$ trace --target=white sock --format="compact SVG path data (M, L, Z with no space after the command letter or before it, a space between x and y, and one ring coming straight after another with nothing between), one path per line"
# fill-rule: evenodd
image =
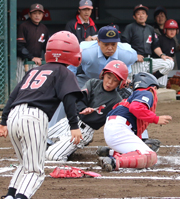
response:
M3 199L15 199L13 197L9 195L10 196L8 196Z

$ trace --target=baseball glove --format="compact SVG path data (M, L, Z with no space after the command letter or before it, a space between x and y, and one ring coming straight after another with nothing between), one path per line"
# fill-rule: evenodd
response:
M155 152L158 152L160 147L161 142L157 139L149 139L145 141L145 145L146 143L149 147L150 148Z
M64 169L62 169L58 167L57 166L51 174L50 172L50 176L54 178L80 178L89 176L90 177L100 177L101 175L97 173L89 171L86 172L81 169L80 169L73 167L69 166L65 166Z
M119 90L119 92L120 96L124 99L127 99L132 93L132 89L130 87L126 87Z

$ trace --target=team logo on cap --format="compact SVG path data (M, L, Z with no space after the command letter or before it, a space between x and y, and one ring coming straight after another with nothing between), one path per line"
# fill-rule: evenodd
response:
M38 9L40 8L38 4L37 4L35 8L39 8Z
M119 65L118 63L113 65L115 68L119 68L120 63Z
M88 1L87 2L86 0L85 5L88 5Z
M116 34L113 30L109 30L106 34L107 37L115 37L116 35Z
M175 24L173 20L172 22L171 20L170 25L174 25Z

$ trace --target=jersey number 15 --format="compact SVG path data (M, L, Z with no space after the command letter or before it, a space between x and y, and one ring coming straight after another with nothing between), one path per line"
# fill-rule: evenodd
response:
M50 70L44 70L39 73L35 78L34 81L31 82L31 81L37 73L40 70L34 70L30 72L29 76L26 81L21 88L21 89L25 89L29 87L32 89L37 89L41 87L45 82L47 79L48 78L44 75L49 75L54 71Z

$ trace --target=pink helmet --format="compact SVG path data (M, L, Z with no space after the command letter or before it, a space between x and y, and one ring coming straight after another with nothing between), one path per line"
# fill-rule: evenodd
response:
M170 19L166 21L164 25L164 30L163 28L164 33L166 33L166 29L177 29L177 35L179 33L179 29L178 24L175 20L171 19Z
M100 77L98 78L103 79L105 72L110 72L114 74L121 82L119 88L120 86L120 89L124 87L125 86L128 75L128 69L125 63L121 61L117 60L112 60L114 61L110 61L101 72L100 75Z
M72 33L68 31L59 31L51 36L48 41L46 46L46 50L45 57L46 62L64 63L66 64L76 66L76 67L80 65L81 61L81 51L77 37Z

